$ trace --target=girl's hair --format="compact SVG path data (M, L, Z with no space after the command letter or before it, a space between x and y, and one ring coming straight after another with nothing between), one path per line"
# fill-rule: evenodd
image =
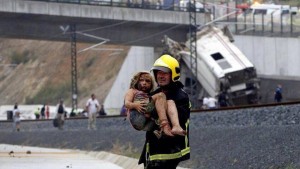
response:
M146 74L148 74L151 78L151 91L153 91L154 87L154 80L150 72L146 71L141 71L139 72L138 72L133 76L131 80L130 87L132 89L138 89L138 83L141 76L141 75Z

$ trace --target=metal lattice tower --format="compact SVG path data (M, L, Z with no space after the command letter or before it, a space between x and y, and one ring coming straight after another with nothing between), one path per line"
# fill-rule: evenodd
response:
M190 92L191 100L193 108L197 108L199 104L198 103L198 98L197 79L197 47L196 43L197 39L197 32L196 13L196 6L191 4L196 4L196 1L194 0L189 0L189 24L190 22L189 28L190 48L190 68L191 72L190 79Z
M70 26L71 36L71 66L72 84L72 109L77 109L77 57L76 40L76 26L75 24L71 24Z

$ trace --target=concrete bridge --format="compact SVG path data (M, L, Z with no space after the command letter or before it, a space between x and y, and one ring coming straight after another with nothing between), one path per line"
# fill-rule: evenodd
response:
M156 57L160 53L161 39L165 34L177 41L182 42L186 40L189 27L189 16L188 12L157 10L153 9L149 10L137 8L128 8L112 6L103 6L83 4L61 3L55 2L26 0L0 0L0 37L22 39L22 38L46 40L61 41L70 41L70 34L69 30L63 35L63 31L68 25L75 24L78 31L82 33L77 35L77 41L84 42L98 43L107 38L111 44L134 46L131 49L111 90L105 101L106 108L119 111L120 107L123 103L122 99L117 101L114 99L124 95L124 91L128 88L129 75L139 70L149 70ZM290 38L286 37L257 37L251 36L239 35L235 37L235 45L240 48L255 66L260 77L276 79L293 80L285 82L277 82L271 81L271 84L262 85L265 100L272 99L274 84L280 83L286 86L285 91L285 98L288 100L295 100L299 98L298 89L299 74L300 52L299 47L300 43L300 39L295 37ZM207 17L201 13L197 13L197 23L205 23ZM84 33L95 36L93 37L81 35ZM97 39L95 37L102 37Z
M189 30L189 13L180 11L152 10L147 10L135 8L129 8L110 6L104 6L70 3L62 3L46 1L22 0L0 0L0 37L11 38L22 38L61 41L69 41L70 37L70 30L63 32L68 25L75 24L77 31L102 38L97 38L80 34L77 35L77 41L82 42L100 43L102 39L108 39L111 44L138 46L153 46L151 47L161 46L161 39L163 35L167 35L178 41L185 41ZM201 13L197 13L197 23L205 23L205 14Z

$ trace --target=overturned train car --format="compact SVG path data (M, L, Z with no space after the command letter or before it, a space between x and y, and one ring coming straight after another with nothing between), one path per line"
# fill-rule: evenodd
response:
M212 26L206 26L197 32L197 38L196 42L197 48L197 79L208 95L217 98L223 91L227 96L229 105L239 105L256 104L259 100L259 80L257 77L256 70L254 66L242 52L232 43L233 39L231 34L226 27L222 29ZM192 56L189 51L190 42L188 40L185 44L181 44L165 36L163 42L167 50L179 59L184 61L188 67L191 65L190 61Z

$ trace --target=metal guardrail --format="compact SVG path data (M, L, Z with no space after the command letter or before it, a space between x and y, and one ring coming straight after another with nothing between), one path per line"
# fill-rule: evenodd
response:
M280 18L261 14L257 14L252 16L245 15L242 17L236 14L231 14L235 9L229 8L227 3L228 8L224 14L225 18L217 22L219 23L226 24L235 34L261 36L269 36L296 37L300 36L300 14L295 15L291 13L292 14L282 14ZM216 16L219 12L215 4L205 3L204 8L198 8L194 5L189 7L188 1L184 1L180 2L172 0L172 1L165 0L163 5L162 0L30 0L33 1L38 1L58 3L68 3L84 5L103 6L108 6L130 8L134 8L146 10L165 10L183 12L187 12L196 10L196 12L203 13L211 13L212 19L216 19ZM185 2L184 4L181 2Z
M275 17L272 15L267 15L261 14L250 16L252 15L243 15L243 17L238 17L237 20L237 28L236 33L239 34L246 34L270 36L285 36L296 37L300 36L300 14L294 15L296 14L291 13L289 14L282 14L279 16Z
M189 3L185 3L183 7L180 3L172 0L164 2L169 2L164 4L159 0L30 0L33 1L53 2L58 3L66 3L79 4L86 5L107 6L121 7L132 8L137 8L155 10L167 10L183 12L187 12L190 10L197 10L195 11L201 13L205 12L203 8L196 8L193 4L189 9L188 4ZM208 12L210 11L205 11Z
M300 13L296 11L292 10L292 7L286 9L282 11L278 14L278 10L275 15L274 11L271 13L261 12L253 13L246 10L242 13L240 13L241 11L233 7L239 5L231 4L231 8L226 5L224 6L229 8L223 15L228 16L217 23L221 24L225 24L229 26L230 30L236 34L246 35L263 36L289 37L296 37L300 36ZM213 12L214 16L219 12Z

